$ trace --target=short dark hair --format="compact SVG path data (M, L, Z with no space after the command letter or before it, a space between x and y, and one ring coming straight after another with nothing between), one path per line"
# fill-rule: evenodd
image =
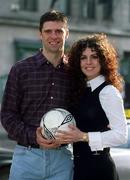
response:
M40 18L39 30L41 33L43 25L43 24L48 21L59 21L63 22L67 25L68 20L67 16L64 15L64 13L54 10L50 10L52 11L49 11L42 15Z

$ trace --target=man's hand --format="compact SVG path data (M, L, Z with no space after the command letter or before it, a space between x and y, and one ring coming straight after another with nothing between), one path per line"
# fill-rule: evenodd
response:
M54 139L50 140L52 139L47 139L43 137L42 132L41 134L42 128L40 127L38 127L36 131L36 140L37 142L40 146L41 147L46 149L57 148L61 145Z

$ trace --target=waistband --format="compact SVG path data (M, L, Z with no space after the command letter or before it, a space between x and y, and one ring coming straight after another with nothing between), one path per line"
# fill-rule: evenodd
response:
M18 142L17 144L21 146L23 146L29 148L34 148L41 149L40 145L36 144L23 144ZM63 144L58 148L60 148L68 146L68 144Z
M102 155L109 154L110 148L104 148L103 151L92 151L91 154L94 155Z
M40 146L37 144L27 144L19 143L20 142L16 143L21 146L23 146L29 148L38 148L39 150Z
M90 151L86 151L82 150L84 151L80 150L75 152L74 150L74 156L77 157L85 157L87 155L91 155L89 156L93 155L91 156L96 155L105 155L109 154L110 150L110 148L105 148L101 151L102 150L94 151L88 150Z

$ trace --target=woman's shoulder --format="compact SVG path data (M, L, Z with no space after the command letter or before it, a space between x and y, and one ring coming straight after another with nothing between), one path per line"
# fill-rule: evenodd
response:
M110 97L115 96L121 97L121 93L120 92L117 88L112 85L108 84L110 85L106 85L101 91L100 94L104 96Z

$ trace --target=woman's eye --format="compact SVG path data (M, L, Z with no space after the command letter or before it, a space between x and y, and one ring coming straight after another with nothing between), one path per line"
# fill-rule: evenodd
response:
M82 56L81 56L80 60L85 60L87 58Z
M93 55L92 58L97 59L99 58L98 55Z

